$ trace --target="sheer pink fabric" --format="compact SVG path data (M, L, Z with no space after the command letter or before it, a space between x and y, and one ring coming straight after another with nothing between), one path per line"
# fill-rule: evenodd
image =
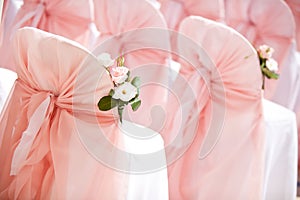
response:
M117 172L111 168L100 163L81 140L90 138L96 145L102 143L96 139L100 129L109 136L109 140L114 143L118 142L117 134L119 128L115 125L113 115L109 112L100 112L97 108L97 102L99 98L107 94L113 86L111 81L104 68L98 64L98 60L76 44L61 37L32 28L24 28L17 31L14 43L15 55L18 77L7 105L1 117L0 126L0 199L125 199L126 191L126 175ZM111 153L114 149L106 149Z
M0 30L0 67L6 68L9 69L14 69L14 62L12 56L12 48L11 42L12 35L11 37L12 32L13 22L15 18L17 12L19 8L15 0L5 0L4 3L3 13Z
M17 14L15 18L8 37L6 39L10 41L8 44L11 43L12 36L18 28L29 26L38 28L48 32L63 36L76 41L84 45L88 45L90 32L89 30L89 26L92 20L92 10L91 0L79 0L75 1L71 0L24 0L24 2ZM11 55L7 62L10 64L7 68L14 70L14 66L11 65L13 59ZM10 46L7 44L6 48ZM5 54L11 53L10 51Z
M76 40L86 32L92 19L91 4L90 0L86 1L82 0L77 1L65 0L61 1L61 0L25 0L16 18L15 23L15 27L31 26L69 38Z
M113 55L114 59L124 53L125 59L125 65L130 68L132 76L139 75L142 81L142 86L140 90L140 97L143 103L137 112L131 112L128 108L128 116L125 112L124 119L129 118L135 122L143 125L159 132L161 125L155 124L155 121L163 121L161 113L165 106L167 93L168 77L168 70L165 64L170 53L164 51L169 49L169 36L166 30L167 26L162 15L150 2L143 0L94 0L95 12L95 23L100 33L98 40L97 47L94 53L97 54L99 49L103 49Z
M0 4L1 8L1 12L0 23L1 27L3 25L2 21L3 17L7 11L8 3L8 1L7 0L3 0ZM0 37L2 35L2 31L1 30Z
M296 0L286 0L286 2L289 6L292 11L292 13L293 13L296 25L296 32L297 48L299 52L300 50L300 1Z
M224 16L224 8L223 1L221 0L210 0L212 1L200 0L160 0L161 6L161 10L165 17L168 24L169 28L173 29L178 30L180 24L183 19L191 15L200 16L210 19L219 21L223 20Z
M211 1L201 0L160 0L161 5L160 9L164 16L168 25L168 27L172 30L178 31L179 26L182 20L187 17L192 15L197 16L201 16L213 20L220 21L224 21L224 5L223 0L209 0ZM171 43L173 51L177 51L177 39L174 32L171 36ZM178 59L177 55L171 55L176 62Z
M235 0L225 0L225 20L228 25L234 28L243 35L256 47L263 44L269 45L274 48L275 52L273 56L278 62L280 71L284 68L289 68L289 63L286 62L290 54L293 39L295 35L295 25L292 14L286 3L284 1L272 0L266 0L262 1L258 0L247 0L243 1ZM271 99L277 87L278 81L270 80L266 80L266 89L264 94L266 98Z
M188 17L181 23L179 31L197 44L189 45L185 37L179 37L178 42L179 50L186 62L182 62L181 76L187 77L189 86L196 95L196 104L191 103L189 110L192 114L199 111L198 120L199 125L194 139L190 142L190 146L183 156L168 167L169 173L169 193L171 199L261 199L263 184L263 143L264 137L261 94L261 78L259 65L255 50L246 39L232 29L221 24L201 17ZM215 128L217 124L221 125L221 129ZM183 134L190 134L188 128Z

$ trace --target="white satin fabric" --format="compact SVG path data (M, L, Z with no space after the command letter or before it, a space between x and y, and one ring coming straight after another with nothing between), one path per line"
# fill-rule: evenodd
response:
M263 104L266 129L265 160L265 172L264 170L265 177L263 194L264 192L264 200L291 200L296 198L297 180L297 170L298 148L297 131L295 113L279 105L264 99Z
M133 170L129 176L129 182L127 198L129 200L168 200L168 181L166 163L166 159L164 151L164 142L160 134L152 130L124 120L121 128L123 135L125 146L125 150L132 155L130 158L131 168L136 168L136 165L148 165L148 163L141 160L134 155L150 154L156 152L160 152L160 161L157 161L162 163L162 168L155 170L152 172L147 172L136 174L135 175ZM148 162L152 162L150 159Z
M0 114L5 103L11 89L17 77L17 74L14 72L10 70L2 68L0 68Z
M0 4L0 24L2 19L3 7L4 1L1 1Z

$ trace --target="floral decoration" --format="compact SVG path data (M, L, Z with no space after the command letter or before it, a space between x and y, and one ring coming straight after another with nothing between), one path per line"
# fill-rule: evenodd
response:
M108 74L109 74L114 85L114 88L111 89L108 95L101 98L98 103L98 108L102 111L107 111L116 107L117 107L120 121L122 124L122 114L124 109L127 104L131 105L132 110L135 111L139 108L141 104L141 100L139 98L139 88L141 84L141 81L139 77L134 77L132 80L130 76L130 71L124 64L124 60L125 62L124 56L120 56L117 60L117 66L113 66L115 62L108 53L103 53L97 57L99 62L102 66L106 67Z
M259 58L261 70L263 75L263 82L262 89L264 89L265 81L265 77L267 77L269 79L277 79L279 78L278 69L278 63L272 57L274 50L273 48L268 46L269 45L262 45L257 48L257 53Z

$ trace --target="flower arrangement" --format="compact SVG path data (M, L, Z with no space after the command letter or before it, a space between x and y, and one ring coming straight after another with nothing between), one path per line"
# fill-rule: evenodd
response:
M273 52L274 54L274 49L266 45L262 45L257 48L257 53L259 58L261 70L263 75L263 82L262 89L264 89L265 81L265 77L267 77L269 79L277 79L279 78L279 74L277 73L278 69L278 65L276 61L272 57Z
M106 53L102 53L102 54L98 56L98 61L99 59L100 64L106 67L107 71L111 78L114 85L114 88L111 89L108 95L101 98L98 103L98 108L102 111L107 111L116 107L118 108L118 112L120 121L122 124L122 114L124 109L126 105L130 104L133 111L135 111L139 108L141 104L141 100L139 98L139 89L141 82L140 77L135 77L131 79L129 70L124 64L125 61L124 56L120 56L117 60L117 66L113 66L115 61L111 58L110 54Z

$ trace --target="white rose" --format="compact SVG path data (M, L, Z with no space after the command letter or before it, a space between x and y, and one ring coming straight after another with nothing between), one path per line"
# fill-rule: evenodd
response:
M111 97L115 99L120 99L125 102L127 102L134 98L136 96L137 92L137 88L130 83L129 82L125 82L125 83L119 86L115 89L115 94Z
M274 53L274 49L266 45L261 45L260 47L259 45L258 52L261 58L268 59L270 59L271 58L273 53Z
M266 61L266 66L269 70L273 72L277 72L278 70L278 63L273 59L271 58Z
M97 58L100 64L106 67L112 66L114 64L114 60L112 59L110 54L106 53L101 53L103 54L100 54Z

